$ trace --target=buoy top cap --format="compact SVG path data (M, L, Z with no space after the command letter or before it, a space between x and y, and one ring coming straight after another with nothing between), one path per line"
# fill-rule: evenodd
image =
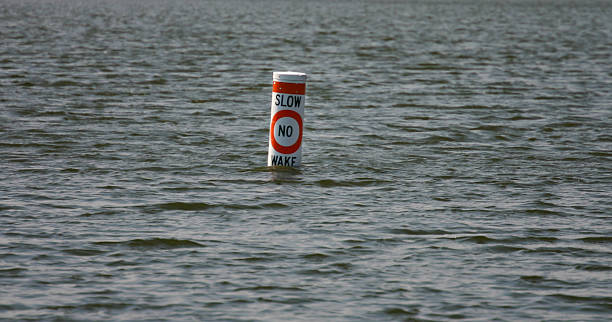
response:
M305 83L307 77L305 73L287 71L285 72L273 72L273 81L281 82L294 83Z

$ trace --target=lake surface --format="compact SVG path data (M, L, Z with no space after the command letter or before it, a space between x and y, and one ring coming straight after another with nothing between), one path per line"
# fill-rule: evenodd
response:
M612 5L611 1L283 1L5 0L0 3L0 310L1 320L351 321L444 320L559 320L604 321L612 316ZM302 164L298 170L266 167L273 70L307 72Z

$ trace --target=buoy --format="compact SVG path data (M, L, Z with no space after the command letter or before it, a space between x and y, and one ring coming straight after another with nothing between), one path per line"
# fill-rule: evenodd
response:
M273 84L271 108L271 117L269 137L268 166L280 166L297 167L301 165L304 110L305 100L306 74L297 72L273 72Z

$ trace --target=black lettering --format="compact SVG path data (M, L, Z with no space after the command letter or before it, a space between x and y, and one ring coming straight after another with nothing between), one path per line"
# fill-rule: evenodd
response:
M278 130L279 137L280 136L286 136L286 127L282 125L279 125Z
M274 166L292 166L292 167L296 165L296 156L287 156L273 155L272 157L271 164Z
M294 102L294 96L288 96L287 101L287 107L293 107L294 105L293 106Z
M302 97L301 96L297 96L281 94L276 94L274 102L276 106L286 107L291 108L299 108L301 105L301 101Z
M277 166L278 165L282 166L283 164L283 158L282 156L278 156L277 162Z
M284 126L279 124L278 131L278 135L280 136L291 137L293 133L293 129L291 125L288 125Z
M294 97L295 101L295 105L296 107L300 107L301 105L301 98L303 97L299 96L296 96Z

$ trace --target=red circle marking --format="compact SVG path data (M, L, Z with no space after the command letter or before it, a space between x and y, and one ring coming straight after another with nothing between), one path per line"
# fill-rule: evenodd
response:
M277 152L284 154L290 154L294 153L299 149L301 145L303 124L301 117L298 113L292 110L281 110L276 113L272 119L270 129L270 140L273 147ZM276 140L274 134L274 128L276 123L279 119L285 117L290 117L296 120L299 126L299 135L297 141L293 145L289 146L284 146L279 144Z

